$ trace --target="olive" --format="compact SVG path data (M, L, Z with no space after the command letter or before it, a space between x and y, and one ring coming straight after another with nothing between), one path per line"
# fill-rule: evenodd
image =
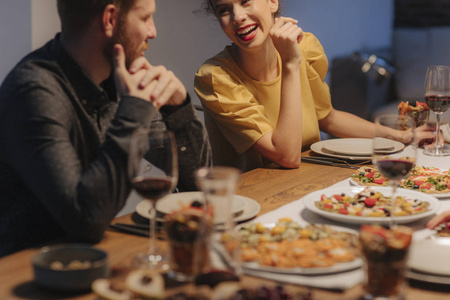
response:
M191 207L202 207L203 205L200 201L196 200L195 200L191 203Z

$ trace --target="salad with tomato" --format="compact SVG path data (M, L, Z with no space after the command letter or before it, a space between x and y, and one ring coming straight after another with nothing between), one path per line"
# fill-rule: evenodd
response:
M387 217L391 215L391 205L392 200L390 196L386 196L371 187L367 187L362 191L352 196L344 193L330 195L322 194L320 201L315 201L316 207L322 210L334 213L346 215L369 217ZM430 203L426 201L398 196L396 199L396 206L393 212L394 216L407 216L419 214L428 211Z
M424 124L428 121L429 115L429 110L430 110L426 103L422 102L414 101L401 101L398 106L399 115L409 115L410 117L414 119L416 126L420 126Z

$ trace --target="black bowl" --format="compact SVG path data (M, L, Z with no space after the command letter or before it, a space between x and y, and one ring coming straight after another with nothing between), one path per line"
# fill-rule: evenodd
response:
M73 291L80 291L89 290L93 281L98 278L104 278L109 276L109 270L108 257L105 251L95 248L87 244L60 244L42 248L34 257L32 262L34 271L35 280L39 285L56 290ZM77 263L78 261L85 264Z

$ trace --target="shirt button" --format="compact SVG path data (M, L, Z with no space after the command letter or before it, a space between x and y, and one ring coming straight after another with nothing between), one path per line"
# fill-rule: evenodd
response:
M81 101L83 105L87 105L87 101L88 100L84 99Z
M180 149L180 151L184 152L185 151L188 149L184 146L183 145Z

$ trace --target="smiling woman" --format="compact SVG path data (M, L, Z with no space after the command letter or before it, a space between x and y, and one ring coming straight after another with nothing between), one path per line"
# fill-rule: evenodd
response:
M272 163L287 168L299 168L301 151L320 140L320 130L336 136L345 137L372 138L373 123L333 108L328 86L325 81L328 65L327 58L320 42L312 33L304 32L296 19L280 15L280 2L276 0L204 0L204 8L215 15L223 31L232 43L215 56L205 61L196 74L195 89L204 109L205 124L210 136L215 164L234 166L246 171Z

